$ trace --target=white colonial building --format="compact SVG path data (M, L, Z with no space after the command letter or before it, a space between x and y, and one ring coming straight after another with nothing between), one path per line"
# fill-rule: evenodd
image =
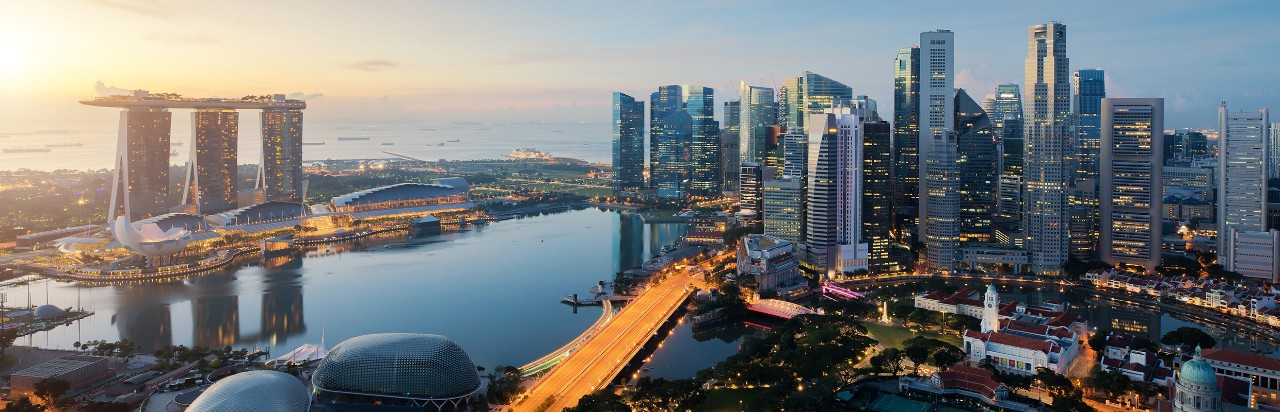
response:
M1083 320L1070 313L1049 311L1038 307L1025 308L1017 304L1019 310L1006 316L1001 314L1001 301L995 288L992 284L986 291L981 311L981 331L966 330L963 339L963 348L971 362L979 363L987 359L1000 370L1023 374L1034 374L1037 368L1043 367L1058 373L1064 373L1079 351L1078 333L1086 327Z

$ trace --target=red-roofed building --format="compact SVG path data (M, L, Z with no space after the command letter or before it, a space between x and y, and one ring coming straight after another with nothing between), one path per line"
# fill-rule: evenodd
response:
M1205 349L1201 352L1203 357L1215 371L1220 376L1234 377L1251 381L1253 398L1257 404L1280 407L1280 364L1280 360L1264 356L1244 352L1221 349Z
M1031 411L1036 410L1029 405L1015 402L1009 400L1009 389L995 380L993 373L987 370L968 366L961 364L956 364L946 371L937 371L927 378L917 377L899 377L899 391L904 393L913 391L930 393L935 395L944 396L963 397L976 400L1001 410L1022 411Z

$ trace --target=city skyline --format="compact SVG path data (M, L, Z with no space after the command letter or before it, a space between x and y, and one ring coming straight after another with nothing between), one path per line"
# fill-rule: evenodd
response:
M871 38L843 53L820 53L821 44L791 44L774 30L754 32L732 24L735 16L786 16L804 12L777 5L736 6L648 3L595 11L571 4L494 10L462 4L394 4L377 10L339 3L318 7L228 5L216 8L155 1L95 1L12 4L2 18L0 54L8 58L0 67L0 109L22 115L0 125L10 129L24 122L63 118L107 123L107 114L74 107L73 100L94 95L96 90L141 89L228 97L261 92L282 92L313 101L313 119L324 120L415 121L481 120L496 111L518 121L599 121L608 117L610 91L641 95L653 84L703 84L728 97L740 81L776 88L791 74L810 69L852 86L854 91L886 102L892 95L891 61L899 48L914 44L919 32L943 27L956 33L956 85L979 97L993 91L998 83L1018 83L1023 55L1020 32L1026 25L1055 19L1072 27L1072 69L1105 68L1109 97L1164 97L1169 103L1169 128L1213 128L1217 103L1226 98L1235 107L1271 107L1280 96L1253 85L1264 84L1280 42L1265 30L1265 11L1278 6L1262 1L1240 1L1228 6L1187 2L1150 7L1150 3L1105 4L1115 12L1097 15L1078 5L949 7L906 23L887 18L894 15L889 5L868 5L846 13L852 23L805 29L806 33ZM707 24L656 31L670 13L706 18ZM983 17L999 10L1003 24L988 24ZM1135 22L1126 17L1140 11L1150 19ZM122 44L130 49L129 59L118 58ZM1167 27L1192 27L1200 30L1161 30ZM751 50L771 51L768 60ZM1110 42L1119 35L1132 42ZM675 59L689 64L663 64Z

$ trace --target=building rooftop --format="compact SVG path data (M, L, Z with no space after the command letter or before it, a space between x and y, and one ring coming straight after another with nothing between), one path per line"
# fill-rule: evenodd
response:
M104 357L81 355L69 355L60 358L44 362L36 365L13 373L14 376L23 376L41 378L57 377L79 369L100 361L106 361Z
M306 102L302 100L286 99L280 94L265 96L247 96L240 98L192 98L170 93L151 94L144 90L135 90L132 95L119 95L100 97L89 100L83 100L79 102L85 105L103 107L134 108L167 108L194 109L268 109L272 108L293 109L306 109Z

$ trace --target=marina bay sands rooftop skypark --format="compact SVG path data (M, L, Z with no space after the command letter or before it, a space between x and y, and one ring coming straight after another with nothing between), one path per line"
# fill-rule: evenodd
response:
M80 103L91 106L125 108L205 109L224 109L247 110L270 109L306 109L306 102L302 100L286 99L284 94L256 96L247 96L239 98L192 98L173 93L160 93L152 94L144 90L135 90L133 95L118 95L99 97L89 100L81 100Z

